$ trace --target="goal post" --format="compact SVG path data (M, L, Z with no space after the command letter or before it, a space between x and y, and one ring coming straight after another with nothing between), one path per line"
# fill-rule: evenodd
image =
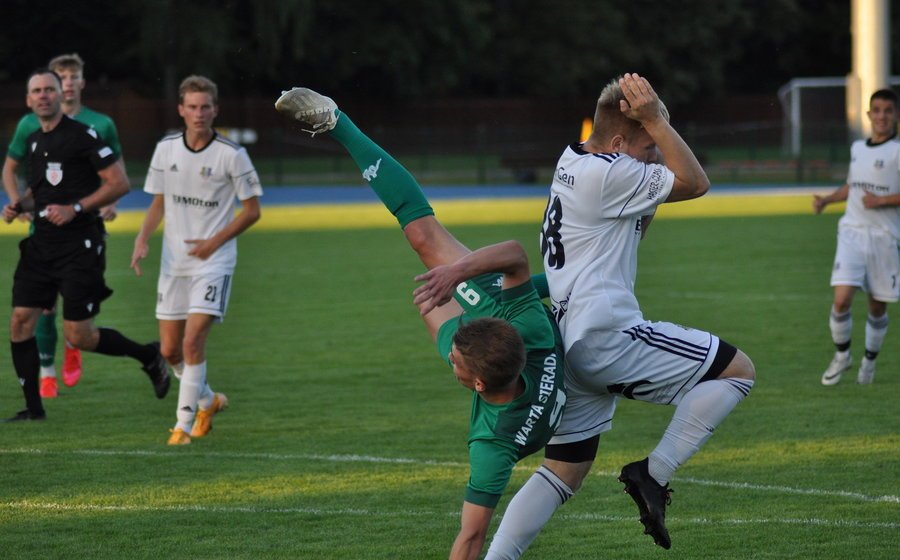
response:
M864 95L859 89L859 84L851 83L852 76L842 77L818 77L794 78L778 89L778 96L782 109L782 152L797 159L803 154L805 145L826 143L837 135L846 141L850 140L851 129L848 120L847 95ZM888 81L891 88L900 87L900 76L891 76ZM864 94L866 101L872 92Z

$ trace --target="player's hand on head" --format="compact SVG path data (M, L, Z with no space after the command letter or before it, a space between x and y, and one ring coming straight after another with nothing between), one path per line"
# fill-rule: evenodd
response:
M658 96L646 79L635 73L631 74L626 73L619 80L619 84L625 98L620 104L620 109L625 116L640 122L650 122L662 118Z
M415 289L413 293L414 297L413 303L418 306L421 314L425 315L434 309L449 302L459 282L452 265L441 265L415 277L415 281L425 283Z

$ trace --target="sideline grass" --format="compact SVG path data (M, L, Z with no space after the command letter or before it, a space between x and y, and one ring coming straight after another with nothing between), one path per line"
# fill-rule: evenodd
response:
M3 558L308 558L413 559L445 557L455 533L467 471L465 441L469 397L439 360L411 304L412 278L421 268L396 228L353 231L249 232L241 237L239 263L228 319L214 329L209 346L210 381L215 389L229 394L233 406L216 418L213 434L182 449L164 445L174 418L175 392L158 402L139 368L127 360L86 355L83 382L47 403L47 422L0 426L0 547ZM696 457L679 471L668 519L674 549L663 552L643 533L634 507L613 477L623 463L646 456L660 436L673 409L623 401L612 432L604 436L593 475L540 535L525 558L895 558L900 545L900 420L900 326L889 329L874 386L860 387L849 379L832 388L821 387L818 379L831 354L827 322L830 293L828 281L837 215L655 220L642 247L637 289L646 315L713 331L748 352L760 372L757 387ZM153 310L159 236L142 279L135 278L127 267L133 236L111 236L108 280L116 291L97 321L145 341L156 337ZM475 246L510 238L523 240L537 266L537 225L452 227L462 242ZM7 344L0 347L0 411L5 417L21 407L21 393L12 371ZM0 235L0 293L9 294L17 238ZM854 351L858 360L865 314L860 300L854 308ZM510 489L518 489L541 459L533 456L515 473Z

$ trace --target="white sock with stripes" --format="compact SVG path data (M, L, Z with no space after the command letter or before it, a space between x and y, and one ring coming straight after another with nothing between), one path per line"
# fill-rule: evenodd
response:
M662 485L666 485L677 469L696 453L712 434L714 430L743 398L749 393L754 383L753 380L734 378L720 378L706 381L698 384L685 395L677 406L674 415L661 440L649 457L648 466L649 474Z
M191 429L198 407L198 400L206 385L206 361L196 365L185 364L179 386L178 402L176 414L177 421L175 427L189 433Z
M851 312L837 313L832 306L829 319L829 326L831 333L833 342L838 349L838 352L845 352L849 350L849 345L851 338L853 321Z
M507 560L519 558L558 508L573 494L572 490L550 470L542 465L529 479L515 495L510 502L484 560Z
M874 360L881 348L888 328L888 315L886 313L880 317L874 317L870 314L868 315L865 332L865 345L866 357Z

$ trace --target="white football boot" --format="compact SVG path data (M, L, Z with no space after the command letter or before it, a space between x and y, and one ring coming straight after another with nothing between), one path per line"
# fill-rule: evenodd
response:
M849 352L836 352L834 357L826 370L821 377L821 383L824 385L829 386L837 384L840 380L843 372L850 368L852 361L851 356Z
M275 104L275 109L289 117L311 126L311 129L302 129L313 135L329 131L337 124L337 105L332 99L307 88L295 87L288 91L283 91Z
M865 357L861 361L857 379L857 384L870 384L873 382L875 371L875 360L871 360Z

